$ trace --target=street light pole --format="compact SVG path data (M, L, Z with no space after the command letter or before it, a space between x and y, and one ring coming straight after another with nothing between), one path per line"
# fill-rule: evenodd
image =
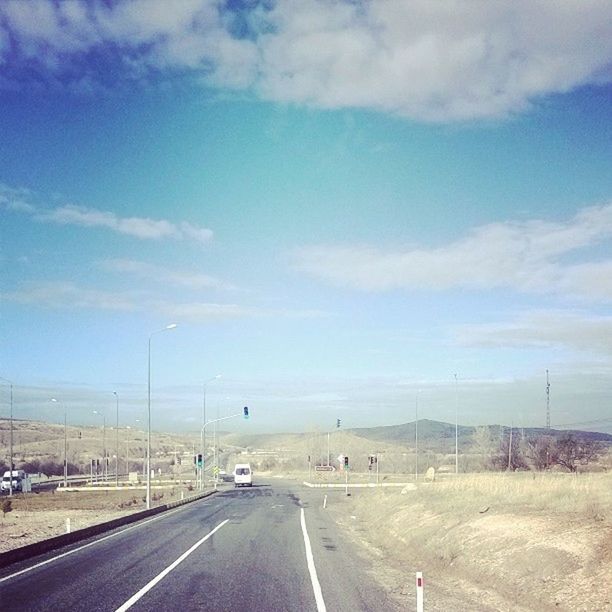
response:
M67 488L67 477L68 473L67 462L67 413L64 405L64 488Z
M200 440L202 459L202 465L200 468L200 490L203 490L204 486L204 473L205 451L205 434L206 412L206 395L207 385L212 382L221 378L221 374L218 374L203 383L203 394L202 413L202 417L201 440Z
M9 493L12 497L12 470L14 469L13 456L13 385L11 382L10 387L10 452L9 450L10 457L9 459L11 472Z
M154 331L149 335L148 344L148 390L147 413L147 432L146 467L147 471L146 480L146 508L151 509L151 475L150 471L151 463L150 459L151 447L151 342L153 335L176 328L177 324L173 323L160 330Z
M118 477L119 455L119 402L118 395L116 391L112 392L114 393L116 400L116 458L115 456L116 487L118 487Z
M67 413L66 408L64 403L62 401L62 405L64 408L64 488L67 488ZM58 400L52 397L51 402L58 403Z
M107 478L106 459L106 443L105 436L106 424L106 420L105 413L94 410L93 413L103 417L103 438L102 442L103 442L102 446L103 462L103 478L106 483Z
M13 475L12 473L14 468L13 463L13 383L7 379L1 378L0 379L9 384L10 388L10 435L9 442L10 446L9 451L9 467L10 471L9 488L9 496L12 496L13 492L12 482L13 480Z

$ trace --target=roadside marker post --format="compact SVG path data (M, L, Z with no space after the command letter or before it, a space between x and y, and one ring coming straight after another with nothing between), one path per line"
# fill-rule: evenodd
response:
M324 495L324 499L323 506L324 510L326 508L327 500L327 495Z
M70 517L67 517L66 520L66 533L71 533L71 521Z
M416 572L416 590L417 608L417 612L424 612L424 593L423 576L422 572Z

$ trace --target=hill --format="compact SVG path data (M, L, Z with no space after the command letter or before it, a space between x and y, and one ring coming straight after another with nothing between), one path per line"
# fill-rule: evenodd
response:
M455 424L425 419L419 419L418 424L418 439L420 448L434 452L445 453L454 451L455 439ZM415 441L415 421L398 425L384 426L368 428L357 428L349 430L360 437L368 440L392 442L403 447L413 449ZM612 446L612 434L574 430L561 430L541 428L515 428L513 432L519 432L527 438L537 437L543 435L548 435L558 439L565 435L571 434L578 438L601 442ZM477 426L470 426L458 425L458 441L460 450L467 450L472 447L474 434L477 430ZM510 428L504 425L492 425L487 427L490 433L491 437L507 435Z

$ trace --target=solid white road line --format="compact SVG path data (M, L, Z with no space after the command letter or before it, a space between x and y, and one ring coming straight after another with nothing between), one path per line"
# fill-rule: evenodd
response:
M306 527L304 509L301 507L301 525L305 544L307 563L315 597L318 612L326 612L326 608L316 570L309 537Z
M103 537L94 541L76 548L24 569L0 579L0 583L10 580L10 579L26 573L84 549L95 545L109 539L125 533L131 530L145 525L149 523L171 515L186 508L188 506L184 505L172 510L166 512L147 520L135 524L122 530Z
M226 519L205 536L197 542L170 565L147 584L115 611L116 612L125 612L140 599L151 589L184 560L203 543L230 520Z

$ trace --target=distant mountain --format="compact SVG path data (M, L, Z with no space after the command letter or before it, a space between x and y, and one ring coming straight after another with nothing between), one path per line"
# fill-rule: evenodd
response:
M449 452L454 451L455 439L455 424L425 419L419 419L418 424L418 432L419 448L441 452ZM356 435L370 440L391 442L413 449L415 440L415 421L397 425L366 428L356 428L349 430ZM541 428L515 428L514 432L523 432L526 437L535 437L541 435L550 435L558 438L564 435L572 434L578 437L606 443L612 445L612 435L607 433L572 430L560 430ZM459 448L464 450L472 446L472 437L477 427L459 425L457 429ZM487 427L492 432L508 433L509 426L492 425Z

